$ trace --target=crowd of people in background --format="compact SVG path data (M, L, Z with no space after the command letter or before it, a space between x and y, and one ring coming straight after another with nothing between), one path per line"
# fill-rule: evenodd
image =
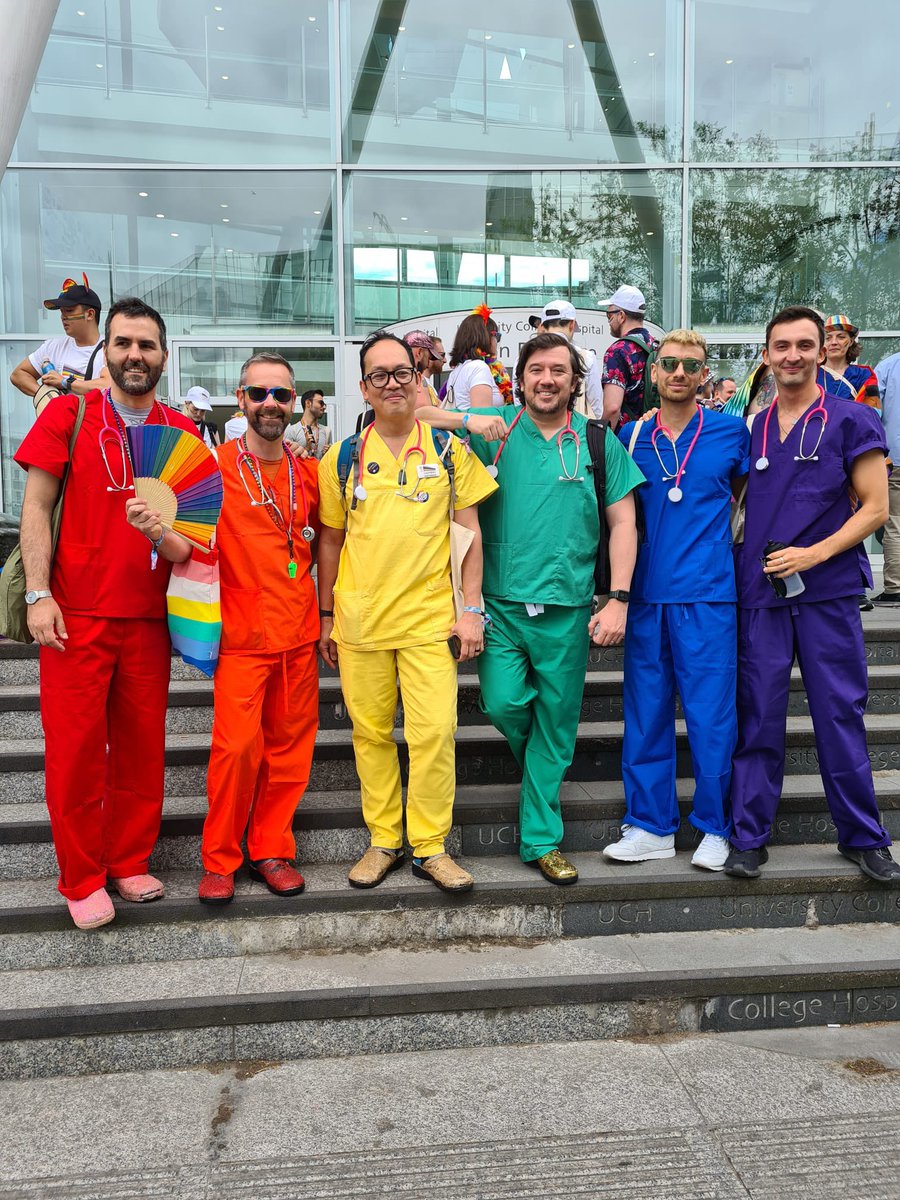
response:
M49 339L10 376L40 414L15 455L28 474L20 528L30 631L40 647L47 801L60 870L59 888L79 929L97 928L115 917L109 889L133 903L159 899L165 886L148 871L161 820L170 651L165 599L170 570L198 554L132 486L127 427L165 423L195 435L216 455L225 493L216 539L222 623L198 899L207 904L229 904L246 854L251 872L281 897L304 890L291 823L309 779L317 728L317 656L340 673L370 845L347 875L351 887L374 888L412 852L412 873L451 894L470 890L476 879L446 851L454 804L457 663L476 659L483 709L505 738L521 770L519 857L556 886L576 883L578 868L565 856L560 787L574 756L588 646L625 644L622 836L603 851L613 864L671 858L677 827L675 701L683 705L695 780L689 821L699 833L693 866L755 879L764 864L782 787L790 674L796 657L806 686L825 792L842 854L881 885L900 886L876 803L863 719L868 689L858 594L873 583L862 542L884 526L884 603L900 603L900 483L889 477L889 460L900 453L900 354L872 369L859 364L859 329L845 316L793 305L772 315L760 364L743 381L711 374L705 337L688 328L652 337L642 291L625 283L600 305L614 339L600 360L577 342L578 312L564 297L545 304L510 373L498 354L498 324L484 303L461 321L447 360L441 340L424 330L370 335L360 350L361 417L356 433L334 444L321 388L296 393L293 367L280 354L251 354L236 381L237 412L218 430L208 389L192 386L179 413L156 397L168 354L164 318L138 298L115 302L100 333L101 301L84 276L44 303L62 314L63 338ZM405 810L393 725L399 693L410 768ZM65 503L55 552L51 516L64 484Z

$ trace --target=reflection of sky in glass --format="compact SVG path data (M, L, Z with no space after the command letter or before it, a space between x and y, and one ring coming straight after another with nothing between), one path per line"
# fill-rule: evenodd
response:
M493 254L484 255L473 253L462 253L457 278L457 286L485 286L500 287L505 286L505 263L503 255ZM485 277L485 264L487 268L487 281Z
M373 281L396 282L398 278L397 268L398 250L391 248L368 248L358 247L353 250L354 276L357 280Z
M589 262L584 259L570 259L554 257L540 257L511 255L510 260L510 282L512 287L569 287L571 267L571 281L573 285L587 282L589 278Z
M437 284L438 280L434 253L430 251L414 250L406 250L406 278L410 283Z

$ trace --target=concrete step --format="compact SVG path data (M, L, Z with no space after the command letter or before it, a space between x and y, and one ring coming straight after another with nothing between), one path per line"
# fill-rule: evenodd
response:
M166 726L168 734L210 734L213 714L213 690L211 680L173 680L170 686ZM42 737L38 684L0 685L0 742L9 739L30 739ZM591 670L586 673L581 709L581 721L619 721L623 717L622 670ZM900 666L878 665L869 668L870 691L867 712L885 715L900 713ZM319 681L319 719L321 729L350 729L351 725L337 676L322 676ZM458 720L460 725L488 725L488 720L479 707L480 688L475 674L461 674L459 680ZM789 715L806 715L808 704L799 669L792 672ZM396 726L402 728L403 712L401 703L396 714ZM678 717L682 716L680 702L677 706Z
M776 847L760 880L744 881L693 868L686 854L648 864L614 865L595 852L571 853L582 875L577 886L558 888L516 858L462 858L476 877L476 887L465 896L447 896L403 866L376 889L361 891L347 886L348 863L303 866L308 888L300 897L278 898L244 872L238 873L236 901L224 908L201 905L195 896L200 870L160 873L168 889L164 900L145 906L116 901L117 920L92 935L75 930L52 878L0 883L0 971L56 966L102 965L201 958L231 958L246 954L317 951L406 945L425 946L477 939L496 946L511 939L544 939L731 929L824 927L839 924L896 924L900 919L900 892L870 882L832 846Z
M299 861L304 864L345 862L361 855L368 843L358 791L308 792L300 803L293 824L297 836ZM495 788L462 785L457 792L448 850L477 857L515 854L518 844L518 785L502 785ZM565 782L561 795L566 831L563 847L565 851L597 851L620 837L620 821L624 808L624 789L621 781ZM56 867L46 806L42 803L0 805L0 880L30 879L54 873ZM777 845L837 842L818 776L787 776L772 841ZM206 796L185 796L166 799L160 837L151 863L155 870L194 870L200 862L200 836L207 809ZM900 772L881 772L874 779L885 827L894 839L900 842ZM702 836L688 821L694 784L690 778L677 783L682 823L675 842L679 850L693 850Z
M456 776L458 784L480 784L492 786L519 780L519 770L503 736L490 725L460 727L457 734ZM621 769L621 722L583 722L579 727L574 758L567 777L573 781L620 779ZM43 798L43 739L9 739L0 743L0 773L5 779L0 804L36 802ZM209 734L175 734L167 738L165 794L171 797L204 794L209 748ZM353 790L358 787L349 729L322 729L318 734L310 781L311 791ZM900 769L900 716L871 714L866 719L870 760L875 771ZM819 765L811 719L796 715L787 719L786 748L786 775L817 773ZM689 747L683 721L677 721L676 732L678 775L687 776L691 770ZM401 743L401 764L405 778L406 749Z
M644 933L487 947L478 940L434 950L418 942L399 950L387 947L342 954L273 951L168 962L12 970L0 976L0 1078L9 1079L180 1066L234 1060L276 1061L426 1049L631 1037L699 1031L714 1032L900 1020L900 929L888 924L865 927L838 924L831 927L721 932Z

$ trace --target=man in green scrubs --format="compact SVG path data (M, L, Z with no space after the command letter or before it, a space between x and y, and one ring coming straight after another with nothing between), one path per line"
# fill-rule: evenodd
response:
M471 449L498 479L500 490L481 505L485 608L494 621L478 664L483 709L507 739L523 773L520 801L520 856L556 884L575 883L578 871L558 850L564 834L558 793L574 752L590 637L599 645L616 645L624 639L629 589L636 556L634 491L645 479L613 433L606 433L606 506L611 574L610 600L591 617L595 565L600 531L598 509L587 442L587 419L571 410L584 367L566 339L556 334L542 333L523 345L516 369L517 395L523 405L458 412L420 408L419 418L470 436Z

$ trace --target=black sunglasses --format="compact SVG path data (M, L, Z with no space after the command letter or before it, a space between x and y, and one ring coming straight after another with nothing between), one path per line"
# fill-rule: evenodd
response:
M275 401L280 404L287 404L292 402L295 396L294 390L283 386L267 388L260 385L250 385L243 388L245 396L255 404L262 404L268 396L272 395Z

